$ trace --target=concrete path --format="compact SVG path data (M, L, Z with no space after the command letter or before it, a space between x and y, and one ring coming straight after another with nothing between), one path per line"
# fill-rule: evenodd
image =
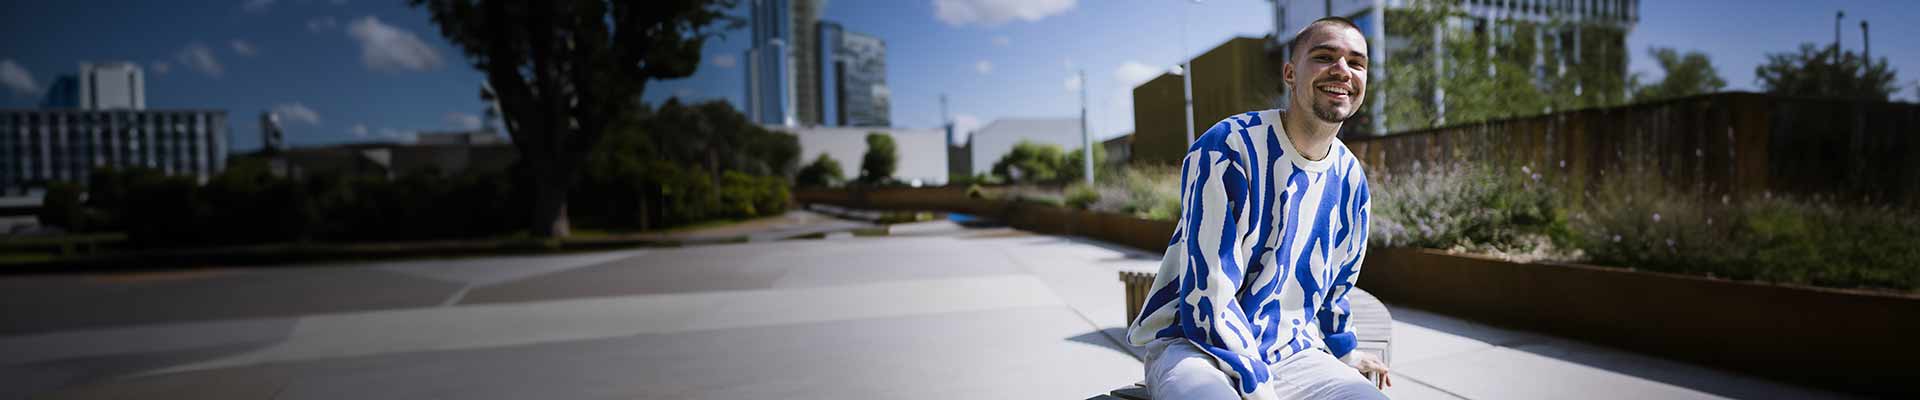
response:
M804 398L999 398L1080 399L1140 380L1136 350L1119 345L1125 320L1118 270L1153 270L1159 257L1099 242L1003 229L969 229L939 222L893 226L889 237L845 237L579 254L118 275L5 278L0 285L0 398L192 398L196 399L341 398ZM1543 336L1501 330L1396 306L1395 398L1707 398L1828 397L1823 393Z

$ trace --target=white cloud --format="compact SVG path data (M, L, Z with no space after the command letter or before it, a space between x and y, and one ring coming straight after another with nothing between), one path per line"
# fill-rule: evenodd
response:
M975 64L975 68L977 72L984 75L992 72L994 66L990 61L984 60L980 60Z
M456 129L463 130L475 130L480 128L484 125L482 116L459 112L450 112L445 115L445 120L447 124L452 126Z
M301 103L296 102L294 103L285 103L277 105L273 107L273 112L278 115L283 121L296 122L302 122L312 125L316 125L320 124L320 117L317 112Z
M234 39L229 42L231 47L235 53L244 56L251 56L255 54L255 48L249 43L241 39Z
M1076 0L934 0L935 18L949 25L956 26L975 24L988 26L997 25L1017 19L1029 22L1037 21L1046 17L1063 13L1074 8Z
M1165 72L1165 70L1135 61L1128 60L1115 69L1114 76L1115 79L1129 88L1136 86L1154 78Z
M268 11L266 10L277 1L274 0L247 0L242 5L243 10L258 13Z
M954 145L964 144L973 132L981 128L982 122L979 117L969 114L962 113L953 115L954 133Z
M347 26L348 35L360 42L362 49L362 61L370 69L384 71L411 70L416 71L424 71L438 68L442 63L440 56L434 49L412 32L382 23L377 17L367 16L352 22Z
M0 60L0 85L3 85L21 95L32 95L39 92L36 81L32 77L30 72L11 59Z
M730 54L721 54L713 57L710 61L715 67L722 68L732 68L736 66L738 61L736 57Z
M150 68L158 75L165 75L169 73L171 69L171 64L165 61L155 61L150 63Z
M306 24L307 28L310 32L317 33L333 29L338 26L337 20L331 16L323 16L309 19Z
M355 138L364 138L369 135L369 131L366 125L362 124L356 124L350 128L348 132L352 134Z
M992 43L997 46L1006 46L1010 44L1010 38L1001 34L1000 36L996 36L992 39Z
M1076 92L1080 90L1083 84L1080 76L1077 74L1069 76L1064 80L1063 85L1066 91L1071 92Z
M177 61L187 67L211 77L219 78L223 73L224 69L211 49L202 43L194 42L176 54Z

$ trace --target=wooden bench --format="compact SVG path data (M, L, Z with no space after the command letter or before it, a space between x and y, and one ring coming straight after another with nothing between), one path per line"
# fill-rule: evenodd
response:
M1357 351L1366 351L1379 356L1382 361L1391 364L1392 319L1389 310L1374 296L1356 287L1348 296L1349 305L1353 313L1353 325L1358 341ZM1127 321L1132 321L1139 315L1156 276L1153 272L1122 271L1119 276L1125 287ZM1113 390L1108 393L1091 397L1087 400L1105 399L1110 400L1151 400L1143 381L1135 384ZM1368 375L1369 379L1378 383L1378 376Z

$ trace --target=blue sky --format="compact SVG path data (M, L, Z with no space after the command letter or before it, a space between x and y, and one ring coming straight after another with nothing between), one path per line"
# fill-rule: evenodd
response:
M146 69L149 108L211 108L229 111L238 151L258 147L257 114L266 109L281 109L291 143L300 145L400 139L415 131L455 129L476 125L482 105L476 95L482 78L440 34L425 12L395 0L234 0L205 2L45 1L0 2L0 96L0 108L33 108L55 76L74 73L79 62L134 61ZM1196 4L1181 0L830 0L822 18L885 40L895 126L938 127L940 93L950 96L950 112L965 127L1005 117L1075 117L1079 111L1079 92L1071 90L1074 71L1085 69L1092 128L1100 138L1132 131L1130 87L1233 36L1262 36L1273 28L1268 0L1209 0ZM1875 57L1888 57L1906 87L1894 98L1913 102L1915 80L1920 77L1920 49L1895 38L1920 37L1920 26L1896 22L1920 20L1920 2L1887 0L1811 1L1642 1L1642 19L1629 37L1633 70L1659 77L1645 50L1657 46L1706 51L1732 90L1758 90L1752 74L1766 53L1792 50L1803 42L1830 43L1835 9L1845 9L1844 46L1860 48L1859 17L1872 20ZM692 77L650 84L644 99L655 103L674 96L697 101L721 99L739 104L743 96L740 56L750 35L742 29L708 42L701 69Z

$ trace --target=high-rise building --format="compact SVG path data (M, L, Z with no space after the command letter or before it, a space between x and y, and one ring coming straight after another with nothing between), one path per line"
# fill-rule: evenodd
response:
M823 113L821 102L820 69L820 48L824 47L818 41L816 30L824 0L789 0L792 20L787 33L790 46L789 51L789 64L792 70L794 94L794 109L798 125L821 125Z
M819 0L754 0L750 3L752 42L746 53L747 113L750 119L757 123L790 126L819 124L820 118L817 38L815 31L821 4Z
M890 126L890 91L886 83L885 43L880 38L855 32L842 32L836 56L836 75L838 87L839 112L844 116L840 122L847 126Z
M141 110L145 109L145 95L143 73L137 65L129 62L116 62L96 65L87 63L80 64L78 91L79 108L85 110L105 110L122 109Z
M890 126L889 93L885 83L885 43L875 37L845 30L839 24L819 19L824 0L754 0L750 3L752 39L751 46L746 52L746 114L755 123L788 126Z

